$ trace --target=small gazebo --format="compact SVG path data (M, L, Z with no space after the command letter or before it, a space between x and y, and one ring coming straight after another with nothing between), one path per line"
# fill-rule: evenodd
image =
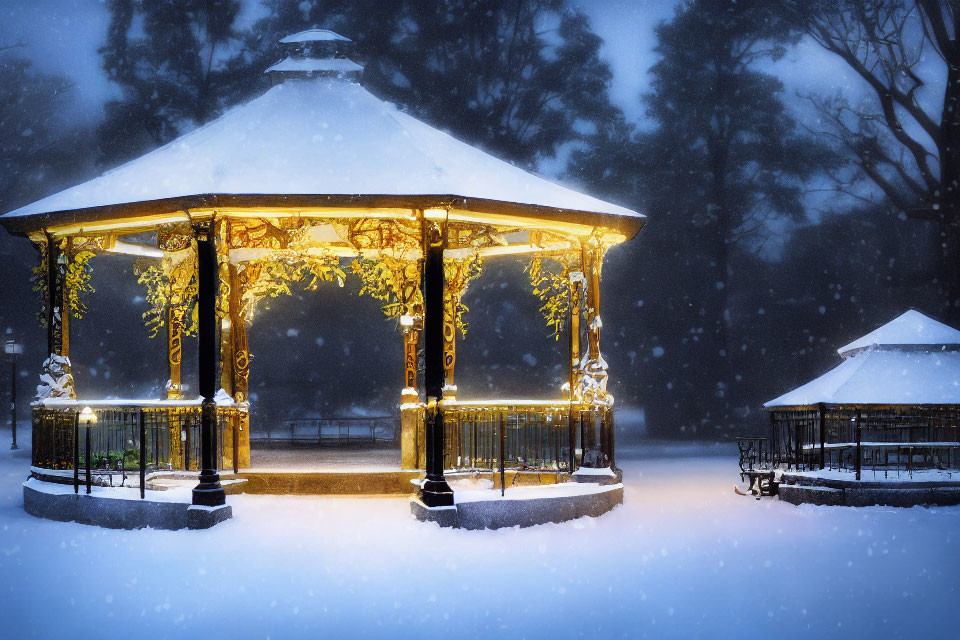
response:
M97 437L139 443L151 470L201 470L195 504L223 504L218 469L250 467L247 325L253 321L260 300L288 292L290 282L308 280L310 287L360 277L365 292L384 302L383 312L401 328L406 363L397 388L401 403L401 457L397 466L427 471L420 495L428 507L452 503L444 470L493 468L499 459L572 475L580 466L613 467L612 397L606 391L606 364L601 354L600 275L605 251L639 232L644 216L542 179L453 138L372 95L358 83L362 67L329 49L350 41L325 30L310 30L284 39L291 55L268 70L274 86L210 123L101 176L8 213L0 221L9 232L28 238L40 251L49 357L43 366L41 390L33 409L33 466L51 476L78 466L76 415L87 406L97 415ZM461 296L484 262L504 256L524 256L547 322L568 345L569 383L551 399L462 399L455 384L456 339L463 311ZM70 361L70 317L81 302L92 264L113 254L137 255L150 265L139 273L150 303L149 328L165 332L168 346L166 398L98 401L74 387ZM199 338L199 398L182 397L181 335L192 322ZM423 347L423 380L418 379L418 351Z
M897 478L921 471L960 472L960 332L912 309L870 333L837 350L843 362L825 374L763 405L770 413L772 433L771 449L774 465L796 470L831 470L848 473L858 481L870 470L869 479Z

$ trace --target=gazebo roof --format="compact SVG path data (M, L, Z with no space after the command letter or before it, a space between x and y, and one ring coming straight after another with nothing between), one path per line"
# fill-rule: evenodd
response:
M875 330L839 349L838 353L843 357L847 358L859 351L874 346L886 348L914 348L935 347L945 345L960 345L960 331L934 320L919 312L911 309Z
M216 120L96 178L5 214L0 220L11 232L29 232L50 226L124 217L134 210L140 215L230 204L248 206L395 206L433 207L455 199L459 208L491 212L503 207L529 216L544 212L547 217L625 229L629 238L643 225L641 214L578 192L532 174L492 156L418 120L345 78L322 77L306 79L289 78L251 101L235 107Z
M790 406L808 406L820 403L846 405L915 405L919 404L960 405L960 351L927 352L871 350L846 359L838 366L819 377L765 404L766 408Z
M910 310L874 331L838 350L844 361L823 375L765 404L766 408L815 405L819 403L841 405L916 405L921 404L960 405L960 332L914 310Z

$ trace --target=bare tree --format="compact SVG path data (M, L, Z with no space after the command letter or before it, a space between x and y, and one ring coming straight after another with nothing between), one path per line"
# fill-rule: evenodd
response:
M825 49L839 56L870 87L871 104L854 103L843 97L810 96L813 103L831 127L828 132L850 155L863 175L883 192L890 203L909 218L931 221L937 225L940 253L935 275L943 293L946 320L960 323L960 121L960 44L956 41L960 22L960 0L791 0L790 4L804 31ZM942 101L928 99L931 66L946 79Z

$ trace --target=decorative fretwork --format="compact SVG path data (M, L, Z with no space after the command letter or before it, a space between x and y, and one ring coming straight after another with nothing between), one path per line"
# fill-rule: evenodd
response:
M347 238L350 244L359 252L362 257L369 256L373 252L389 255L398 259L406 258L416 260L421 252L421 232L419 224L407 224L398 220L362 219L349 222L347 226Z
M447 249L478 248L500 246L505 246L509 244L502 232L488 225L459 223L448 225L447 238Z
M417 389L418 360L418 355L419 337L420 331L416 328L410 327L404 335L404 380L406 389Z
M168 363L169 378L167 385L167 394L169 399L178 399L182 397L182 380L181 371L184 310L182 306L177 307L169 306L167 311Z
M241 222L232 220L229 244L229 248L264 249L286 249L290 243L290 237L288 231L263 219L249 219ZM291 221L286 224L299 223L299 221Z
M171 252L181 251L191 247L194 240L193 235L193 231L189 225L185 224L177 224L173 225L165 225L158 229L157 236L157 246L164 251Z

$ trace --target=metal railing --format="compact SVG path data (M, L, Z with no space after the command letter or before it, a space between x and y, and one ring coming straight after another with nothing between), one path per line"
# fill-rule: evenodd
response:
M864 469L897 475L923 469L960 470L960 407L946 406L927 406L841 407L825 405L821 407L771 411L771 448L774 465L789 469L805 470L820 469L840 469L861 473Z
M563 401L457 401L443 403L445 440L444 467L449 470L480 470L493 471L506 469L562 472L571 473L583 465L585 452L595 451L599 454L588 460L591 464L599 460L603 466L613 465L613 412L609 407L573 405Z
M181 470L197 470L200 457L200 406L196 402L179 404L172 401L114 404L80 403L64 406L33 406L33 467L52 470L74 469L76 459L85 470L89 461L90 468L104 484L113 484L113 476L119 475L121 484L125 483L128 472L142 472ZM238 466L241 418L247 410L231 406L218 406L216 422L218 449L216 457L220 469ZM79 427L77 414L89 405L97 419L93 425ZM89 430L89 454L86 445Z

